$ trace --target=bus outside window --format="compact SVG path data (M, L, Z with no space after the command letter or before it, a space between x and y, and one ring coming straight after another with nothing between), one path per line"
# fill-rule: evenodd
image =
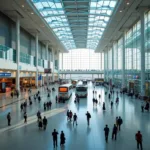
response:
M86 98L88 94L88 92L87 87L83 85L80 85L76 87L76 96L79 97L85 97Z
M60 100L63 99L61 100L68 99L71 97L72 93L72 84L63 84L65 85L60 85L58 89L58 96Z

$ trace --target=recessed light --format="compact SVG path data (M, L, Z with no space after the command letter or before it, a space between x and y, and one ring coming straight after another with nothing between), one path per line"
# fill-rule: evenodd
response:
M32 15L35 13L31 12Z
M24 5L21 6L24 8Z
M119 11L122 12L122 10Z
M128 5L131 3L127 2L127 6Z

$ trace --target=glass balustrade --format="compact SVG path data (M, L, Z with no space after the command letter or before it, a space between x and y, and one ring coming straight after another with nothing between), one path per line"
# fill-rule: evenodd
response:
M16 62L16 58L15 60L16 57L16 54L14 49L8 47L3 45L0 45L0 58L14 62Z

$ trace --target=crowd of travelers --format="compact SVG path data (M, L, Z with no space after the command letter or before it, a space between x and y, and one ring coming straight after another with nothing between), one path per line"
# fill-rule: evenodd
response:
M24 121L24 123L27 123L27 106L29 102L29 106L33 104L32 99L34 99L34 101L38 100L39 104L42 100L40 92L39 90L33 97L29 96L27 101L26 99L25 102L21 103L20 108L23 113ZM115 91L114 88L108 89L106 87L105 94L105 101L108 100L110 104L110 106L111 109L113 109L113 105L114 103L112 97L116 96L115 102L117 106L119 103L119 91ZM113 127L111 136L112 140L117 140L117 136L118 132L121 132L121 127L123 123L123 120L121 116L117 116L113 124ZM106 107L109 107L109 106L106 106L106 103L101 101L102 97L101 98L101 94L98 94L94 86L93 93L93 107L96 106L102 103L102 111L106 111ZM42 116L40 110L39 110L36 115L37 117L37 122L39 130L46 130L46 129L48 122L48 121L45 115L42 119ZM68 109L66 114L68 123L72 123L73 127L77 127L78 125L78 117L76 113ZM55 88L49 89L47 86L47 97L48 101L43 104L44 111L51 110L52 106L52 102L50 99L51 92L55 92L56 91ZM137 148L142 150L143 149L142 142L142 135L140 131L139 131L135 134L135 138L137 143ZM110 125L106 124L103 130L104 131L105 139L106 143L108 143L109 135L110 131L109 126ZM55 129L54 130L52 133L53 141L54 148L57 147L57 140L59 132ZM65 144L66 140L65 134L64 131L61 131L60 134L60 146L62 146ZM87 126L90 126L90 120L92 117L89 111L88 110L85 114L85 115L87 122ZM147 102L145 106L142 102L141 109L143 113L145 109L146 110L149 111L149 103ZM11 126L11 115L10 111L7 115L8 125L9 126ZM80 100L80 98L76 96L74 102L79 104ZM59 100L56 94L55 101L57 103L59 103ZM31 93L31 89L27 92ZM124 94L122 93L120 93L120 94Z

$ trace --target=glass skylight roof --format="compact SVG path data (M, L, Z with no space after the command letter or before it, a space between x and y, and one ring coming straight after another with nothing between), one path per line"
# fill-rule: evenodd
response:
M32 0L33 3L37 9L49 25L53 30L60 40L68 50L71 49L75 49L77 44L74 40L78 40L79 43L80 39L79 40L73 35L72 31L72 27L71 27L65 11L65 6L64 8L63 0ZM77 25L78 33L75 34L80 34L80 38L82 38L81 42L85 42L85 45L90 49L96 49L97 46L108 23L115 6L116 6L117 0L89 0L89 7L86 5L89 9L87 18L88 20L88 29L86 29L87 36L87 39L85 38L85 33L83 38L82 37L82 30L78 30L80 29L80 24L74 25L72 26L76 27ZM81 16L79 15L83 13L78 14L78 11L78 10L74 9L76 8L75 4L76 3L72 3L75 8L70 8L73 12L77 13L76 17L77 16ZM83 12L84 15L87 12ZM70 2L74 2L75 1L73 0ZM77 7L81 6L79 5L79 3ZM87 41L82 40L86 39Z
M96 49L97 46L108 23L112 13L116 5L117 1L115 0L100 0L94 1L96 0L91 0L90 6L89 23L88 31L87 44L87 48L92 49Z
M40 13L44 18L49 25L53 30L58 37L67 49L77 48L75 46L75 45L71 31L68 23L67 18L65 14L64 10L62 6L61 0L32 0L33 3Z

